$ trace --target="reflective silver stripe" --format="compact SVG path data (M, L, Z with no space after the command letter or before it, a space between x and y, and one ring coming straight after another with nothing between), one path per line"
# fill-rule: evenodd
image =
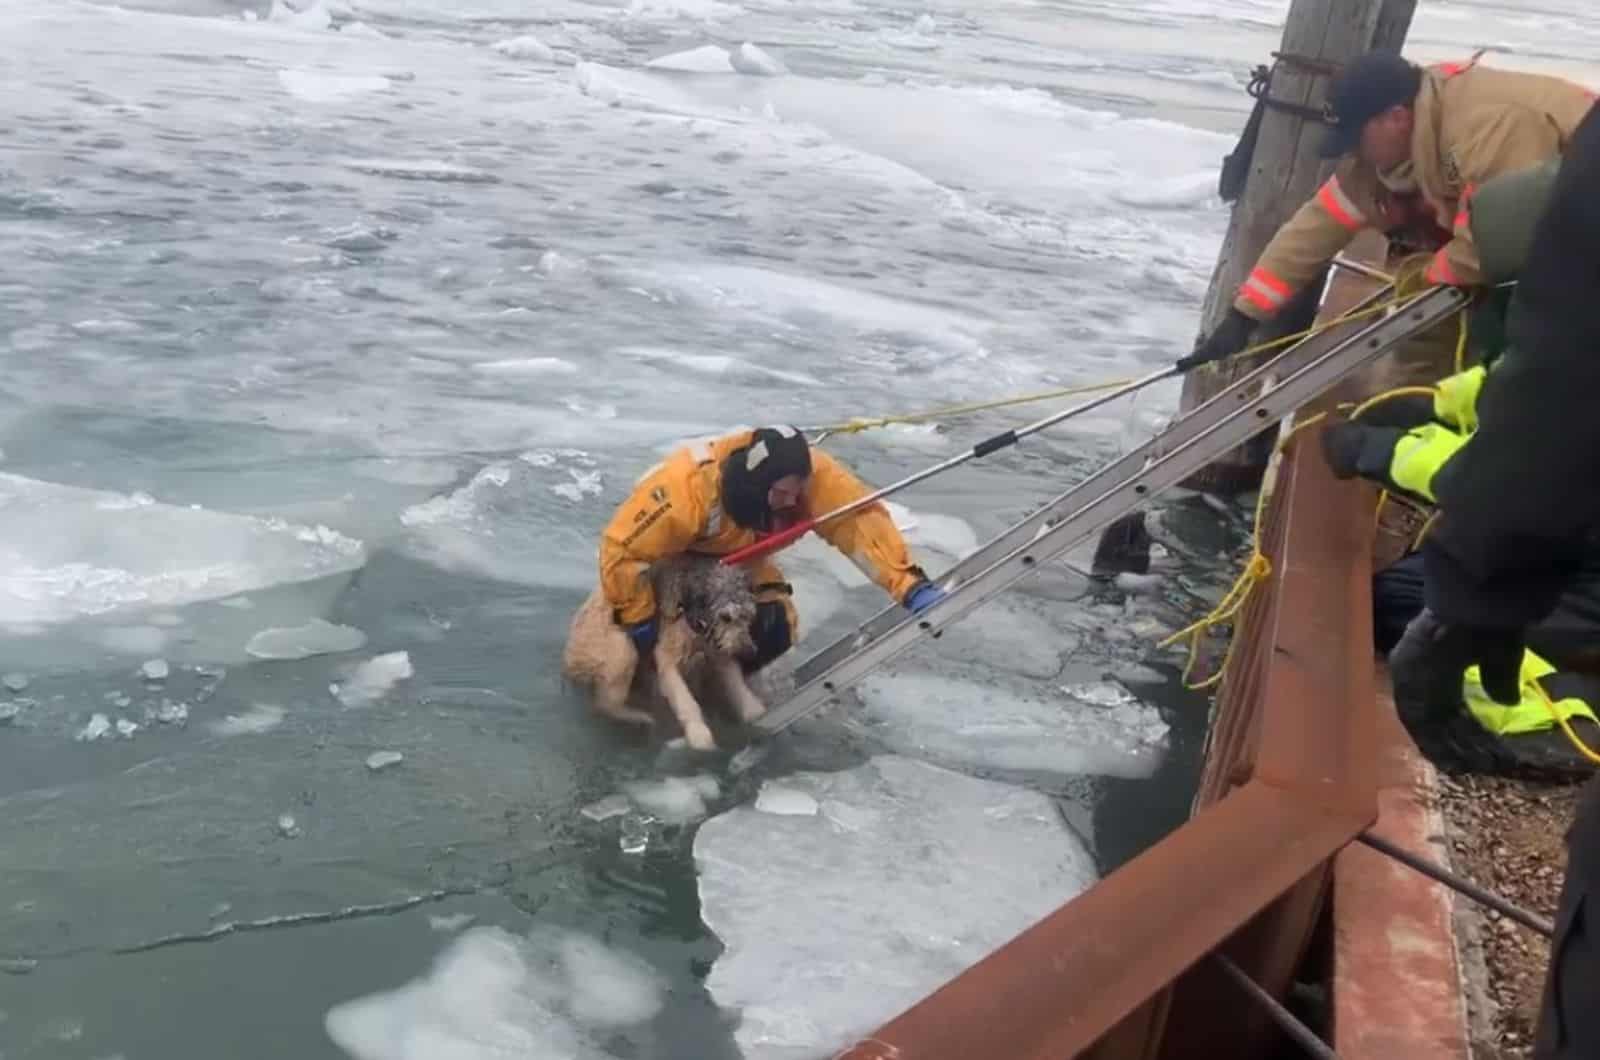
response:
M1280 307L1287 301L1287 296L1270 287L1253 274L1243 285L1245 293L1256 304L1275 308Z

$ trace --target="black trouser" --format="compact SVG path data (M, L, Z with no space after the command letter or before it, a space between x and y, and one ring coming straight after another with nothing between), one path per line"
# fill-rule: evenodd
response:
M1556 918L1556 925L1534 1053L1535 1060L1593 1060L1600 1057L1600 778L1589 782L1567 837L1569 855L1568 866Z

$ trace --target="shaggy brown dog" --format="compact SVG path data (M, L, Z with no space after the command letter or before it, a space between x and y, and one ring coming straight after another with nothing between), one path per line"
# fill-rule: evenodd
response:
M641 667L634 640L612 620L611 608L598 588L591 593L573 619L563 657L563 675L590 692L593 709L609 718L633 724L654 725L653 714L629 705L630 698L653 691L664 697L682 726L688 745L698 750L715 750L715 743L690 684L709 674L718 680L742 721L751 722L767 710L747 683L739 660L755 653L750 630L758 608L746 569L720 565L715 558L686 554L656 563L649 572L658 602L659 636L651 657Z

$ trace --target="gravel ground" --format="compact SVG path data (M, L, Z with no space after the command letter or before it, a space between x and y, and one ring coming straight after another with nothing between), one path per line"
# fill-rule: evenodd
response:
M1441 804L1446 821L1454 870L1525 908L1554 919L1566 858L1563 837L1573 815L1582 784L1552 785L1483 777L1440 777ZM1487 991L1468 990L1475 1060L1521 1060L1530 1056L1549 951L1546 939L1464 899L1457 908L1470 921L1462 927L1480 940Z

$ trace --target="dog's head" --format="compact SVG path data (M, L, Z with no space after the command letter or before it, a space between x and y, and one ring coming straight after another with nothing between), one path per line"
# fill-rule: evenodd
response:
M692 626L721 655L738 658L752 655L756 651L751 630L757 611L757 603L746 570L712 563L699 572L687 608Z

